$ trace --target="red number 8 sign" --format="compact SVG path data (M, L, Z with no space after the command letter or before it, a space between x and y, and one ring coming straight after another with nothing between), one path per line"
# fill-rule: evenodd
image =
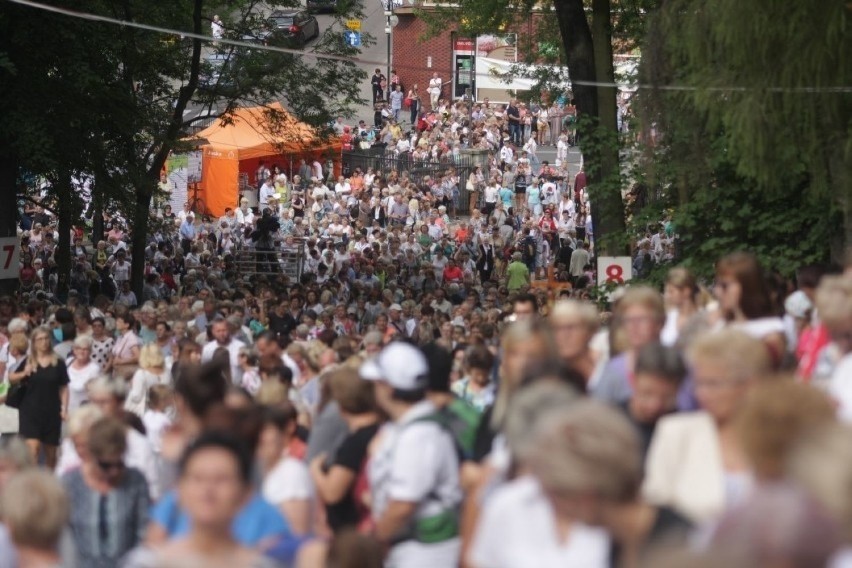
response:
M605 270L606 278L606 283L614 282L618 284L624 284L623 269L620 265L612 264L607 266Z
M617 285L623 285L632 278L632 258L625 256L621 257L598 257L597 272L597 279L598 285L608 284L613 283Z

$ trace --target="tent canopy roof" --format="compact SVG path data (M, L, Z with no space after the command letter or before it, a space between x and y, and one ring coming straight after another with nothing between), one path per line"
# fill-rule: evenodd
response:
M278 102L266 106L238 108L228 115L220 118L213 124L195 135L195 139L206 139L208 146L234 159L242 160L286 153L322 150L339 146L339 141L332 139L323 139L315 128L298 120L287 112Z

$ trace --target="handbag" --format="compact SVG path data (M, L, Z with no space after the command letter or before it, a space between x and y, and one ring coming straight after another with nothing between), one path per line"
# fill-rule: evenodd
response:
M404 100L404 104L405 108L410 108L412 103L412 98L410 97L406 97Z
M11 408L19 408L26 396L28 379L26 378L18 382L10 384L6 393L5 405ZM26 363L27 358L25 356L15 367L14 372L19 371Z
M23 380L9 386L6 397L5 405L11 408L19 409L27 393L27 381Z

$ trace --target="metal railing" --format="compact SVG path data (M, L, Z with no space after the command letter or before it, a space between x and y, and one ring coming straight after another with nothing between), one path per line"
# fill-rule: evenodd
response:
M425 178L434 179L439 179L451 169L455 170L459 180L459 195L457 211L460 214L469 214L469 197L465 186L470 173L481 163L472 156L461 155L451 160L434 161L430 160L413 160L409 154L398 155L385 152L384 146L374 146L369 149L346 151L342 152L342 172L344 176L350 176L358 167L364 173L370 168L385 175L396 170L401 176L406 174L409 179L418 185L423 183Z

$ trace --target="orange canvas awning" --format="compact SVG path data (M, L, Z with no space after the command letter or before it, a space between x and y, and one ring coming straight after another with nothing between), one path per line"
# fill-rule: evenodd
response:
M266 107L254 107L238 108L226 118L221 118L212 125L197 134L194 138L205 139L207 143L203 146L202 173L200 189L208 210L213 215L222 216L226 207L234 208L238 205L239 175L239 161L289 154L305 154L314 152L341 149L340 141L336 138L324 139L319 136L315 128L298 120L284 110L280 103L274 103Z

